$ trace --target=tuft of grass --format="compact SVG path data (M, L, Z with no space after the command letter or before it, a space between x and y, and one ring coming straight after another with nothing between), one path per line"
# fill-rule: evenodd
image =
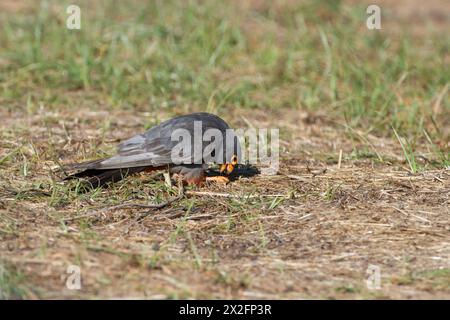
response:
M351 284L347 284L335 288L335 291L339 293L351 294L354 293L360 293L361 291L361 289Z
M403 285L414 286L430 290L450 290L450 268L442 268L440 269L435 269L425 270L414 272L409 272L405 274L400 277L391 279L394 284Z
M25 284L25 275L21 272L15 267L7 263L0 261L0 300L5 299L26 299L29 295L29 290Z
M426 130L423 130L424 135L431 146L433 153L438 156L436 156L439 162L439 167L443 167L449 169L450 169L450 151L447 152L440 148L434 143L433 142Z
M416 160L413 148L409 141L407 139L400 137L394 127L392 127L392 128L397 139L401 146L406 160L409 166L411 173L416 174L419 170L419 168L417 163Z

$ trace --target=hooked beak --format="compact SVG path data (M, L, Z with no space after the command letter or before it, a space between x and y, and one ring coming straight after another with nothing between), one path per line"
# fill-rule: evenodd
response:
M221 165L220 169L220 173L225 173L228 175L232 173L234 169L237 164L238 160L236 155L234 155L231 160L231 163L226 163Z
M233 164L225 163L227 164L222 164L220 168L220 173L226 173L228 175L232 173L234 169L234 165Z

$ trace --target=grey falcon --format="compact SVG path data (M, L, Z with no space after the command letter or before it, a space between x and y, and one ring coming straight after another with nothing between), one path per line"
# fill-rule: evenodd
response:
M94 188L104 186L111 182L117 182L131 174L144 171L167 170L172 174L176 174L185 183L190 184L201 185L206 181L229 182L228 178L223 175L209 177L206 173L209 164L213 163L220 164L220 174L230 175L238 164L241 154L241 146L237 137L226 122L216 115L204 112L200 112L175 117L163 122L141 134L136 135L122 142L118 146L116 154L111 157L67 165L66 169L79 171L69 176L65 179L80 178L86 180ZM174 139L174 132L186 133L191 135L192 139L184 142ZM217 133L207 141L203 137L204 132L212 132ZM180 156L174 160L174 148L189 152L180 152ZM195 133L200 127L202 136Z

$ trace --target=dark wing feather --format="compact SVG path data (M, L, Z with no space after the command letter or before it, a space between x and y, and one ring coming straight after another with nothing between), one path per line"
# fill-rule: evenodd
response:
M76 178L82 178L88 183L89 187L93 188L97 188L105 185L110 182L117 182L121 180L129 175L140 172L146 169L146 167L137 167L133 168L113 169L88 169L69 176L63 180L68 180Z

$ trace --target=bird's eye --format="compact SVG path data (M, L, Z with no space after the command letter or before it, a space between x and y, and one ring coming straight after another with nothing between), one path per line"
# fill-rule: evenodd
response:
M236 155L234 155L231 160L232 164L237 164L238 160Z

